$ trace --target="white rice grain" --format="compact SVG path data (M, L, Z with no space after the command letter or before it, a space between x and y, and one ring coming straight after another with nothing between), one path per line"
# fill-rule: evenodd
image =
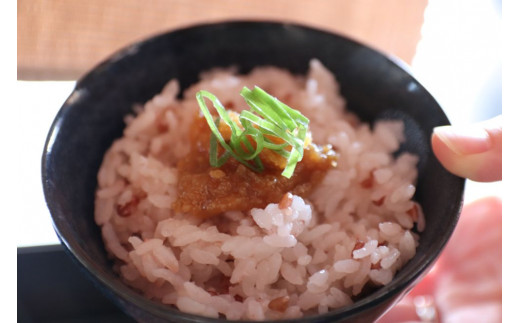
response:
M203 315L204 314L206 310L206 306L188 297L183 296L179 296L177 300L176 305L179 309L180 310L187 313Z
M263 311L262 305L258 302L250 298L249 298L247 303L246 301L246 317L251 320L264 320L265 318L264 309Z
M380 263L382 268L384 269L388 269L396 262L400 255L400 251L394 248L391 248L388 254L388 255L383 258L382 258Z
M193 249L190 251L190 255L193 261L197 262L201 264L215 265L215 266L219 263L219 259L212 253L201 249Z
M184 289L189 297L199 303L204 304L208 304L211 302L212 298L210 294L203 289L196 285L192 282L185 282L183 285Z
M374 252L377 247L379 241L375 240L371 240L366 243L365 243L363 247L359 249L353 251L353 258L356 259L360 259L365 257L370 256L371 253Z
M387 269L379 269L381 270L373 269L375 270L370 270L369 276L371 280L379 284L384 285L388 284L391 280L393 276L391 271Z
M324 292L328 289L328 286L327 281L329 277L329 274L327 270L320 270L312 275L309 279L308 283L307 284L307 290L312 293L316 294Z
M280 269L282 262L282 258L279 253L275 253L267 259L265 259L258 263L257 268L257 273L259 273L256 278L256 282L258 290L263 290L265 286L275 283L278 279Z
M379 228L385 235L390 237L395 236L401 232L401 228L398 224L391 222L383 222L379 224Z
M333 267L335 271L343 273L352 273L358 270L360 266L359 262L355 260L350 259L346 259L344 260L340 260L334 263Z
M271 235L265 236L264 235L263 240L266 244L271 246L274 247L287 248L295 246L297 242L296 238L292 235L284 236L282 236L275 234Z
M118 258L126 262L128 261L128 253L125 248L121 245L112 225L109 223L105 223L101 228L103 238L104 238L107 249L112 253Z
M179 267L179 263L172 250L163 245L161 245L156 247L152 250L153 254L160 263L165 266L174 273L178 272Z
M161 239L151 239L139 244L136 248L136 253L141 256L145 254L146 253L150 252L160 246L162 246L163 242Z
M281 264L281 268L280 272L282 277L289 282L294 285L301 285L305 282L304 281L297 269L290 264L286 263Z

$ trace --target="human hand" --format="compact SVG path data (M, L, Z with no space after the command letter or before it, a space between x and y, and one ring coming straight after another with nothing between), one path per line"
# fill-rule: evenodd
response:
M487 182L501 180L502 176L502 117L498 116L494 118L474 125L460 127L458 126L447 126L435 128L431 139L433 151L438 159L445 168L456 175L480 182Z
M432 270L408 295L376 323L420 322L418 321L443 322L501 322L502 304L501 300L502 286L501 272L502 254L501 244L502 234L502 201L498 198L488 197L464 206L459 222L452 237ZM454 127L437 128L432 136L433 151L439 160L448 170L457 175L479 181L492 181L501 180L501 117L497 118L460 130Z

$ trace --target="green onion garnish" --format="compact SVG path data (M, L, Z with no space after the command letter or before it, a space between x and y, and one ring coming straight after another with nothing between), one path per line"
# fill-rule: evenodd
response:
M197 92L196 97L202 112L212 132L210 140L209 160L212 167L219 167L226 163L231 156L249 168L257 172L263 171L264 167L259 157L260 152L265 148L279 154L287 160L286 166L282 173L284 177L291 178L297 163L302 160L304 152L304 144L307 134L309 120L298 111L291 108L257 86L252 91L246 87L241 90L241 95L249 106L251 111L244 110L240 113L239 120L241 126L232 121L227 111L214 94L204 90ZM231 128L231 137L227 143L216 125L223 121ZM218 118L214 120L205 102L204 98L210 99L218 114ZM218 157L218 143L226 151ZM283 143L273 143L272 137L278 138ZM255 141L256 147L252 146L251 140ZM292 147L288 151L287 147Z

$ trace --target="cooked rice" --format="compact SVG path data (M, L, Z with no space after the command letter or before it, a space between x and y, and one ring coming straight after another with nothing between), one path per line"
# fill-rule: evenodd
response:
M159 94L139 108L137 116L128 116L123 137L115 141L106 154L98 175L98 187L95 203L95 221L99 225L109 254L115 259L115 269L127 284L143 292L144 296L177 306L181 311L212 317L253 320L295 318L312 313L321 313L351 304L365 287L372 285L381 286L389 283L395 274L415 253L419 236L411 231L415 223L424 228L423 212L411 199L415 191L417 157L407 153L392 157L404 139L402 122L380 121L372 129L345 110L345 101L339 94L338 86L332 74L318 61L311 60L308 76L293 76L287 71L272 67L257 68L247 75L238 75L231 70L215 70L202 74L201 81L185 91L183 100L178 99L179 87L177 80L170 81ZM177 196L177 162L189 153L188 131L194 114L199 108L194 93L203 89L212 92L223 102L234 107L245 107L239 93L243 86L259 86L309 118L314 142L321 144L330 143L339 154L337 167L329 171L307 200L295 195L282 206L270 203L263 209L253 209L248 212L230 211L219 217L203 220L189 214L176 213L171 207Z

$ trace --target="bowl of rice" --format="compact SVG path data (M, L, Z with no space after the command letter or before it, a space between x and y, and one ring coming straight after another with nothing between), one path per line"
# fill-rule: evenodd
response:
M435 262L455 228L461 207L464 180L448 173L434 157L429 138L435 126L450 124L438 103L408 71L404 64L348 38L308 27L286 23L233 21L189 27L158 35L122 49L82 77L54 120L48 135L42 159L42 180L46 199L58 236L70 255L98 287L124 311L140 322L161 322L280 321L287 322L374 322L418 283Z

